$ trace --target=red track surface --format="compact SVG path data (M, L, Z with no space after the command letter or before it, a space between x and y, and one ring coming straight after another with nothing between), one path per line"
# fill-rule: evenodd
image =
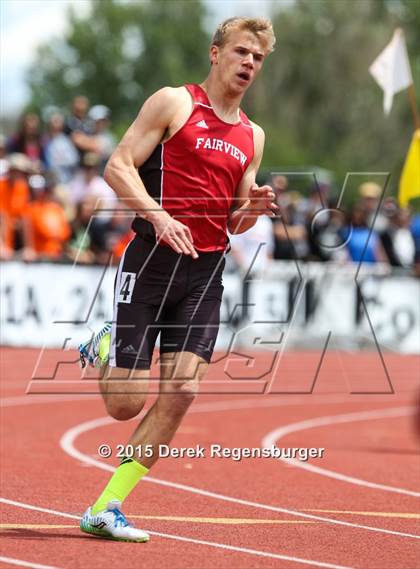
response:
M385 362L396 393L390 395L349 395L348 390L369 391L387 388L376 354L336 354L326 358L312 395L240 395L200 395L184 421L174 441L174 448L218 443L226 447L259 447L266 435L286 426L278 447L326 447L323 459L311 459L308 463L325 470L316 473L272 458L247 459L237 462L227 458L161 459L125 503L124 511L141 527L156 533L148 544L125 544L90 538L77 529L79 515L96 497L108 479L110 467L119 463L115 458L101 459L97 453L98 444L124 445L136 422L120 423L108 419L99 396L25 395L39 351L2 349L2 470L1 491L2 557L40 567L79 568L240 568L349 567L375 569L415 569L420 568L418 486L420 475L417 440L414 424L418 370L415 358L385 355ZM316 354L287 354L279 367L285 391L300 391L311 382ZM54 391L87 391L74 383L62 384L51 382ZM62 353L53 350L43 355L42 365L51 368ZM203 387L222 377L222 364L213 367ZM79 373L74 365L66 366L64 376L68 379ZM6 560L0 566L17 566ZM334 473L348 477L344 480L335 478ZM35 508L51 509L48 514Z

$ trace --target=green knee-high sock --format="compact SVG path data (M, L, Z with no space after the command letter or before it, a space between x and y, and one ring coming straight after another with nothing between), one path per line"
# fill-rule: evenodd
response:
M131 492L140 480L148 473L148 469L132 459L124 458L119 466L111 478L104 490L95 503L92 508L92 515L107 508L108 501L117 500L122 503Z

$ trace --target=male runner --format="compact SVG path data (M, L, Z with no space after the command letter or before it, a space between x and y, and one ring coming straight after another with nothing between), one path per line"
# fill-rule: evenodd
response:
M144 405L147 380L156 339L160 332L160 394L129 440L132 447L153 450L124 458L99 498L85 513L80 528L89 533L113 539L129 541L148 541L148 535L128 524L120 509L123 501L157 460L159 444L169 444L198 389L198 385L205 374L213 351L219 324L219 312L223 290L222 275L228 240L226 232L241 233L252 227L260 214L275 215L274 194L269 186L258 187L255 182L263 151L264 134L261 128L249 120L239 107L245 93L255 79L267 54L273 50L275 39L270 21L262 18L232 18L219 25L210 48L211 72L202 84L160 89L147 100L107 164L104 177L117 194L137 213L133 226L136 236L127 247L119 265L115 286L114 314L111 333L109 367L99 384L108 413L117 420L127 420L138 415Z

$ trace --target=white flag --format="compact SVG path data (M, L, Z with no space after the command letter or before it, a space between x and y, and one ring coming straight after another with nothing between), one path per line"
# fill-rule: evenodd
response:
M403 30L399 28L395 30L391 41L370 66L369 71L384 92L384 113L389 115L392 105L394 94L406 88L413 83L413 80L410 67Z

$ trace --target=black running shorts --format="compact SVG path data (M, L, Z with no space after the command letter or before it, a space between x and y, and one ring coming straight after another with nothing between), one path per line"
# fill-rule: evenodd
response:
M188 351L196 354L209 363L212 355L219 327L221 302L223 290L222 275L225 263L225 252L199 253L199 258L195 260L190 256L179 254L167 246L150 242L137 235L128 246L120 262L115 282L113 324L111 334L110 365L128 369L150 369L153 352L157 338L160 332L160 353Z

